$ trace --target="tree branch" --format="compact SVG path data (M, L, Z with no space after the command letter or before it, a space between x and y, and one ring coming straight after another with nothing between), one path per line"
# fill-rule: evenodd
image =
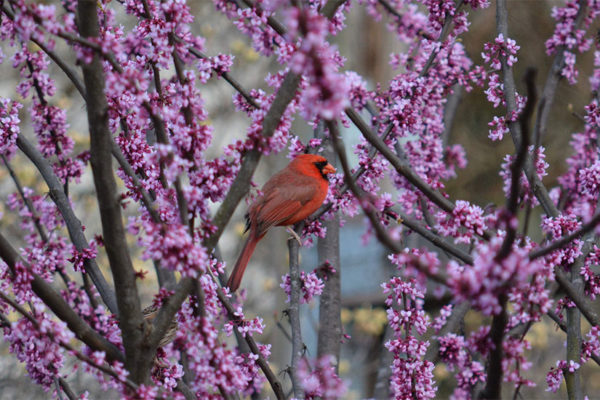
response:
M56 205L62 216L69 233L69 237L79 252L90 247L83 231L82 224L74 213L67 197L59 180L54 173L52 167L35 146L33 146L24 136L20 135L17 138L17 145L22 152L26 155L39 171L48 186L50 196ZM87 274L88 273L107 307L113 314L118 315L119 311L117 305L116 297L112 289L108 284L94 259L89 259L85 258L83 263Z
M566 358L567 364L570 360L579 364L581 359L582 340L581 333L581 312L577 307L567 308L567 339ZM564 374L569 400L583 400L582 384L581 379L581 367L572 372L567 369ZM575 290L584 295L584 283L581 274L581 267L583 263L583 257L579 257L571 267L571 283Z
M105 352L108 360L113 360L124 361L123 355L116 346L109 342L88 325L66 302L59 293L58 293L44 280L31 271L30 267L21 259L18 254L1 233L0 235L0 258L7 264L10 269L12 274L15 274L15 265L19 262L27 268L32 276L31 287L33 291L55 314L60 319L66 323L69 328L80 340L93 349Z
M352 175L350 169L344 147L339 137L339 130L335 121L327 121L327 125L333 146L338 156L344 172L344 180L356 198L365 214L369 219L379 241L391 251L395 254L401 253L404 249L389 236L383 227L382 227L376 212L364 198L360 189L352 179ZM439 283L446 284L446 277L441 273L432 273L427 266L422 266L419 264L415 264L415 267L419 268L422 273Z
M318 337L317 356L320 358L326 355L332 355L336 361L336 367L339 362L340 352L340 345L342 336L341 313L341 273L340 250L340 235L339 216L336 214L332 220L323 221L323 225L327 231L326 238L318 238L318 251L319 265L329 264L331 268L335 269L335 273L327 273L324 279L325 285L319 301L319 316ZM332 161L333 157L327 159Z
M503 346L504 331L508 322L507 305L507 295L501 294L498 299L501 307L501 312L493 318L489 335L494 347L490 352L486 369L487 376L486 385L484 391L480 394L480 398L487 399L500 399L503 371L502 362L504 353Z
M405 177L408 181L416 187L430 200L444 211L451 213L454 208L454 204L432 188L425 182L404 163L397 156L383 141L380 137L373 133L357 112L350 108L345 109L346 114L362 133L363 137L373 145L390 163L396 170L400 174Z
M90 136L90 146L91 164L97 195L105 247L114 279L119 313L119 324L122 334L125 351L125 367L130 373L131 380L139 384L148 380L154 354L141 351L142 337L142 329L145 325L141 310L136 284L136 277L127 247L125 232L122 221L121 208L112 166L111 145L111 134L108 124L108 103L104 93L105 77L101 61L96 52L89 64L82 63L82 68L86 92L87 111ZM83 38L99 37L99 27L96 2L92 0L77 0L78 29Z
M32 323L37 330L46 335L52 340L53 340L60 346L66 349L70 353L74 355L81 360L87 363L93 367L109 375L126 384L135 390L138 387L128 379L122 381L118 373L108 366L102 365L97 363L87 356L80 352L68 343L56 340L53 333L47 330L42 331L39 323L35 317L28 312L16 302L9 297L4 292L0 291L0 298Z

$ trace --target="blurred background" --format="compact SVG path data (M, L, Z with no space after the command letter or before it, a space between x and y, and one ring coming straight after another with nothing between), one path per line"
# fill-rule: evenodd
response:
M365 224L362 217L347 221L341 232L343 325L345 333L351 336L342 347L340 375L351 384L347 399L369 398L385 392L376 392L376 378L392 360L384 345L386 339L386 317L380 285L395 273L384 251L373 238L364 245ZM454 180L447 182L447 190L452 199L464 199L484 207L490 204L502 205L505 201L498 172L504 156L514 151L509 137L498 143L488 139L488 122L502 111L492 109L480 88L463 95L449 140L450 144L459 143L465 148L469 164ZM286 231L282 228L272 230L258 246L241 287L247 290L246 317L262 316L266 325L265 333L256 340L273 344L271 361L276 372L282 371L290 364L289 326L284 316L285 296L280 288L281 278L288 270ZM354 4L347 18L347 28L334 41L347 61L346 69L360 73L373 88L377 81L385 87L394 74L388 64L389 54L403 50L401 44L386 29L386 18L381 22L373 21L359 4ZM275 71L279 68L275 60L262 58L251 48L250 44L209 1L194 1L189 3L196 18L192 31L207 38L205 53L211 56L220 53L234 54L235 62L231 73L244 87L268 89L264 79L267 71ZM556 185L556 177L566 170L564 161L571 151L569 145L570 135L582 129L582 123L576 114L582 115L590 97L588 79L592 68L593 54L578 55L579 83L573 86L561 81L543 142L549 167L544 183L550 188ZM545 42L554 31L554 20L550 17L552 5L562 5L563 1L509 0L509 33L521 48L515 74L520 93L525 93L522 78L527 67L536 67L538 92L542 89L552 58L545 54ZM537 387L521 389L521 399L565 398L564 388L557 394L546 392L545 375L560 357L564 358L564 336L549 319L532 327L527 336L532 345L529 358L534 364L523 376L537 383ZM210 152L217 156L224 145L244 136L250 120L234 110L231 100L234 91L225 81L213 78L202 90L215 132ZM76 140L79 152L88 147L87 120L82 99L57 67L50 63L49 73L57 82L57 94L50 102L66 109L72 137ZM6 344L0 341L0 399L26 398L41 399L50 397L30 381L23 366L10 356ZM470 31L461 37L467 52L475 63L480 63L483 44L495 37L495 1L491 1L490 8L470 12ZM71 191L76 213L85 225L88 237L101 232L89 167L80 185L73 185ZM7 58L0 66L0 96L14 98L24 102L22 132L31 137L32 133L27 108L32 99L19 99L15 91L19 74L11 68L10 56L13 52L6 43L0 43ZM0 168L0 209L4 214L0 227L14 245L23 245L17 218L5 205L7 196L16 190L5 168ZM240 204L234 219L220 241L220 251L229 266L234 263L241 248L246 204ZM316 335L318 320L318 302L303 306L303 334L309 359L316 356ZM17 154L12 164L23 184L42 194L48 192L46 187L27 159ZM65 372L73 388L79 392L89 390L92 398L119 398L116 394L101 392L97 382L67 366ZM158 287L152 265L140 260L134 237L129 244L137 267L150 271L147 277L140 285L144 305L149 304ZM275 172L287 164L285 154L263 157L254 179L259 187ZM454 387L453 374L440 365L435 370L439 398L448 398ZM583 369L585 393L597 393L600 388L600 368L589 362ZM317 266L316 246L301 248L302 267L309 272ZM462 328L467 335L481 324L482 316L469 311ZM298 120L292 129L306 141L313 133L306 124ZM343 134L347 150L359 140L358 132L348 128ZM121 5L114 1L109 6L118 11L120 21L126 28L133 21L123 14ZM435 298L427 298L425 307L436 315L441 303ZM425 245L416 235L410 235L405 242L410 248ZM56 51L68 60L74 60L66 46L59 41ZM529 234L539 239L537 227L540 216L536 214L532 220ZM506 397L512 397L513 391L507 386L502 390ZM98 264L107 266L107 262L101 253ZM135 215L137 210L131 206L126 212Z

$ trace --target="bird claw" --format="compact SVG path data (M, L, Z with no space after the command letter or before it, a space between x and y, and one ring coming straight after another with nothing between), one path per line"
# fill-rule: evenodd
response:
M288 226L286 229L286 230L293 236L287 239L290 240L295 238L297 242L298 242L300 246L304 246L303 245L301 238L298 235L292 228Z

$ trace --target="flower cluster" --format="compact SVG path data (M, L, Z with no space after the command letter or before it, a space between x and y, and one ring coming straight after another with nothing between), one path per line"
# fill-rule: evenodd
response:
M580 22L584 19L579 15L584 12L585 6L582 7L580 2L573 0L568 0L563 7L552 7L552 16L557 22L553 36L546 41L546 51L548 55L555 54L564 50L564 62L561 73L571 84L575 84L578 76L578 72L575 67L576 56L574 51L583 52L588 51L593 40L589 38L585 38L586 30L582 29ZM589 2L593 11L598 5L593 2Z
M290 68L295 73L302 76L306 79L300 100L300 108L304 118L308 121L318 117L328 120L338 117L343 110L348 104L348 94L350 89L345 77L337 71L341 65L341 58L325 39L328 32L328 20L311 8L300 9L293 7L286 12L286 22L289 29L288 34L293 42L298 42L296 50L289 61Z
M555 218L549 217L543 217L541 225L543 232L555 240L560 238L575 231L580 227L581 223L573 214L562 214ZM575 239L570 243L546 256L546 263L549 265L565 265L572 264L575 260L581 254L581 250L583 243L581 239Z
M0 98L0 154L5 155L9 161L16 152L16 141L20 131L19 109L22 109L22 104L6 98Z
M300 287L302 292L302 296L300 299L300 303L310 303L314 296L320 296L325 286L325 284L322 279L318 277L316 269L307 273L304 271L300 271ZM280 286L283 289L287 296L287 302L290 303L291 287L291 279L288 273L282 277L282 282Z
M413 336L413 331L422 336L426 331L429 325L428 317L422 309L422 303L425 293L417 288L414 281L406 282L395 276L388 282L382 284L383 291L387 296L386 301L388 321L393 331L393 338L385 344L386 348L395 356L392 365L392 375L390 387L395 398L406 398L431 399L435 397L436 389L433 380L433 363L423 358L430 343ZM394 302L398 302L399 309L392 308Z
M501 305L498 297L503 294L507 295L512 291L522 291L528 287L530 277L544 269L543 264L535 260L531 261L527 250L522 248L514 247L508 256L502 260L497 260L496 257L503 243L502 237L495 237L488 243L481 244L474 250L474 257L473 266L462 266L454 261L450 261L447 268L449 277L448 282L450 289L457 298L463 300L469 300L475 308L481 310L484 315L495 315L501 312Z
M487 228L486 220L483 209L476 205L471 205L468 201L458 200L451 214L447 214L442 212L438 213L438 219L439 223L437 228L441 235L453 237L457 243L468 243L477 235L481 236Z
M298 375L304 390L305 399L311 400L316 399L333 400L343 398L347 391L347 384L339 378L336 372L334 364L335 361L332 356L325 356L316 360L314 368L310 366L307 360L303 360L300 364Z
M483 366L478 362L473 360L470 354L468 343L463 337L452 333L436 338L439 342L439 354L441 358L451 370L456 372L457 386L454 392L454 398L465 398L464 394L469 393L472 388L479 382L485 382L485 374Z

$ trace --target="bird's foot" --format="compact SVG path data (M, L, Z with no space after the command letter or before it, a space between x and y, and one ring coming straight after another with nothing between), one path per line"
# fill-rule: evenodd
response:
M287 239L289 240L294 239L298 242L300 246L304 246L303 245L301 238L298 235L293 229L293 228L288 226L286 229L286 230L293 236Z

